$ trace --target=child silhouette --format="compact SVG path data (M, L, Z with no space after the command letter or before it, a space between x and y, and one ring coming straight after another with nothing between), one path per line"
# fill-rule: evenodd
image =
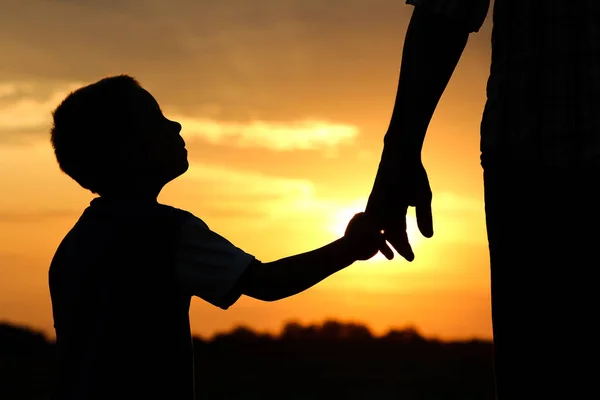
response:
M83 187L98 195L59 245L50 267L49 281L60 366L59 378L55 395L57 399L130 399L141 398L194 399L193 353L188 311L192 295L227 310L242 294L266 301L275 301L301 292L358 260L367 260L376 254L384 240L381 233L362 212L351 220L343 237L319 249L263 264L210 229L201 219L188 212L158 203L157 197L164 185L186 172L188 166L186 144L180 135L181 125L166 118L152 95L130 76L122 75L103 79L73 92L54 110L51 140L60 168Z

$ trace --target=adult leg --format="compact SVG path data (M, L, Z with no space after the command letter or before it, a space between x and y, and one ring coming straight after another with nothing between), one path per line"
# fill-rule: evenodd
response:
M486 166L484 173L487 228L490 252L493 325L497 395L500 400L559 398L574 398L576 392L588 393L591 388L587 363L582 355L596 353L595 341L586 341L586 335L593 323L596 314L594 297L595 285L592 280L595 270L600 264L598 260L600 218L598 209L600 205L599 172L593 171L534 168L501 167L497 166Z

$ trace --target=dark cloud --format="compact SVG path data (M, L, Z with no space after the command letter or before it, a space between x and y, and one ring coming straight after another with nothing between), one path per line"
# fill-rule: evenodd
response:
M4 0L0 17L0 53L4 55L0 68L0 81L35 80L60 84L71 81L88 82L113 74L129 73L137 77L157 98L167 113L211 118L220 121L294 121L309 118L356 125L364 135L373 132L379 139L390 115L395 92L404 34L412 9L402 0L187 0L112 0L108 1L92 0ZM471 53L484 56L467 58L468 70L482 71L483 78L490 67L482 60L489 56L488 31L487 27L471 39Z
M0 67L0 78L35 77L59 80L91 81L107 75L125 72L135 75L154 91L161 101L188 112L194 112L205 104L225 105L216 117L232 119L287 117L310 114L317 117L326 110L331 113L343 103L350 110L347 94L372 91L394 82L403 32L411 9L398 0L345 1L337 0L288 0L122 1L10 1L5 2L0 19L0 50L5 56Z

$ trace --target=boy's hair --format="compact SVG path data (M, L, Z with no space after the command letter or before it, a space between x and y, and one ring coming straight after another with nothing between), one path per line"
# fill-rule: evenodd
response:
M132 96L136 89L141 88L139 81L128 75L120 75L106 78L70 93L52 113L53 123L51 130L51 141L60 169L83 187L95 193L100 193L110 187L111 177L115 177L119 170L117 152L122 142L127 141L132 125Z

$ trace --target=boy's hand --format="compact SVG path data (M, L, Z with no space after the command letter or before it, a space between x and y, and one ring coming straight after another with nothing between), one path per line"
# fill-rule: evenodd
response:
M385 241L384 236L378 228L374 220L363 212L359 212L353 217L348 224L345 232L344 237L348 244L352 255L354 259L363 261L371 258L377 254L380 249L388 249L381 252L389 259L388 254L392 254L393 258L393 253Z

